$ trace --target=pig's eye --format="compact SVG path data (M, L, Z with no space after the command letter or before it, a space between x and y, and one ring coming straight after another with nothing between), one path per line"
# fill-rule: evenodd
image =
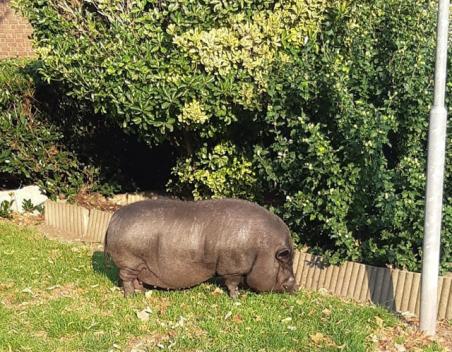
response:
M288 249L280 249L276 254L276 258L281 261L283 262L287 262L290 260L291 254L290 250Z

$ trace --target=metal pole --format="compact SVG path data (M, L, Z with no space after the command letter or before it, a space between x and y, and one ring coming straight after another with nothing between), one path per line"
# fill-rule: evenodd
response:
M436 331L437 305L437 296L440 250L440 237L442 214L442 206L444 171L446 138L447 112L444 101L445 94L447 57L449 0L439 0L438 16L434 97L434 103L430 112L428 143L428 159L425 216L424 231L420 312L420 329L429 335L435 335Z

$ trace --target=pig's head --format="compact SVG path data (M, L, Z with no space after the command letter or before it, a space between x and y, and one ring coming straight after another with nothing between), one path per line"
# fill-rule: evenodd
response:
M293 259L294 253L292 248L283 248L276 251L275 258L278 264L278 271L276 276L275 285L272 291L281 292L294 292L296 287L295 283L295 279L293 271Z
M269 292L292 292L296 290L295 279L293 271L293 260L294 252L292 246L284 246L277 249L276 251L268 252L264 255L259 255L251 271L247 276L246 281L249 287L254 290L260 292L268 291Z

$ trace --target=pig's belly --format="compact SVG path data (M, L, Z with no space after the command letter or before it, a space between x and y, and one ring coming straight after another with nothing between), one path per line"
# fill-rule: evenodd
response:
M173 266L160 270L158 274L147 268L144 269L139 273L138 278L143 283L161 288L174 289L179 289L192 287L206 281L215 275L215 271L205 265L193 264L182 265Z

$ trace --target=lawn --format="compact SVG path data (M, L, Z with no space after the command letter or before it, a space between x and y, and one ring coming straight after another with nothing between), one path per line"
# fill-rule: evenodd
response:
M175 291L152 291L125 300L117 286L115 268L105 266L103 255L98 249L86 245L63 243L47 239L35 230L18 226L7 222L0 222L0 351L146 351L163 350L186 351L366 351L375 349L375 337L381 329L399 324L397 317L381 308L354 304L327 295L302 291L292 295L243 293L237 301L230 300L224 290L213 283L203 284L191 290ZM426 351L440 351L436 344L431 344Z

